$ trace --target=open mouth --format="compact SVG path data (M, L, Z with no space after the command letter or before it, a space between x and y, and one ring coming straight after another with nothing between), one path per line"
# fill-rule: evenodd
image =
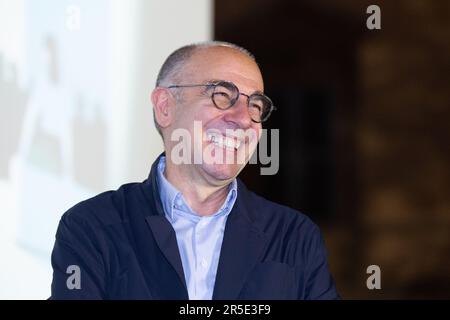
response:
M207 141L212 143L217 147L235 151L240 147L241 143L241 141L235 137L225 136L220 133L216 132L207 132L206 137L207 137Z

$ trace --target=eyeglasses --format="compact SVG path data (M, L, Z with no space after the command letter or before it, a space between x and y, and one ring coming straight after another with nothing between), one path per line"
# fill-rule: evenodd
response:
M210 93L213 104L220 110L226 110L234 106L239 98L240 95L247 97L248 112L252 121L258 123L265 122L276 108L268 97L261 93L256 93L249 95L240 92L236 85L227 81L219 81L219 82L208 84L171 85L166 88L170 89L175 88L204 87L206 87L206 92Z

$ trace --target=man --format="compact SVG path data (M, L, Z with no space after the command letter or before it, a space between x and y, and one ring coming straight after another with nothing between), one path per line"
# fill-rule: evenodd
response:
M244 49L232 44L219 42L208 42L179 48L167 58L159 73L156 86L151 95L156 126L163 139L165 151L153 164L149 177L142 183L132 183L82 202L70 209L61 219L52 256L53 269L52 298L57 299L87 298L92 299L334 299L339 297L328 269L325 248L318 227L299 212L264 199L249 191L237 177L254 150L262 129L261 123L267 119L273 109L272 101L264 95L262 75L252 55ZM177 138L186 135L181 145Z

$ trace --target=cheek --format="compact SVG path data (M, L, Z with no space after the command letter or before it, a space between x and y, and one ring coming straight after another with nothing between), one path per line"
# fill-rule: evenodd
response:
M255 130L256 134L257 141L259 142L260 139L263 131L262 126L260 124L256 124L256 122L252 129Z
M176 127L179 128L183 128L188 129L193 128L194 124L194 121L199 121L202 119L198 119L198 112L195 111L193 107L182 105L183 106L178 106L178 109L176 113L176 121L174 122Z
M217 116L216 108L211 106L209 103L205 102L196 102L198 103L192 105L185 108L184 112L184 116L187 118L192 119L198 121L206 121L216 116Z
M207 127L212 124L215 124L220 122L223 115L223 112L214 107L207 105L208 106L204 106L200 109L194 114L192 115L194 116L196 121L201 121L202 126L203 128Z
M203 135L205 128L210 121L216 116L213 110L208 110L208 106L194 105L189 106L180 106L184 109L178 111L177 115L177 119L174 125L178 128L182 128L188 130L192 137L192 141L197 140L203 140Z

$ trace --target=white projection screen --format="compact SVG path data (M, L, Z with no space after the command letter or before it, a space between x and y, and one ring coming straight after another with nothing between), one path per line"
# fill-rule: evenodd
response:
M50 259L56 228L62 214L77 202L104 191L118 188L123 183L145 180L154 159L162 150L162 144L153 124L152 109L149 97L159 68L166 56L180 45L210 39L212 32L212 2L207 0L180 1L172 0L71 0L0 0L0 235L0 299L45 299L49 297L52 273Z

